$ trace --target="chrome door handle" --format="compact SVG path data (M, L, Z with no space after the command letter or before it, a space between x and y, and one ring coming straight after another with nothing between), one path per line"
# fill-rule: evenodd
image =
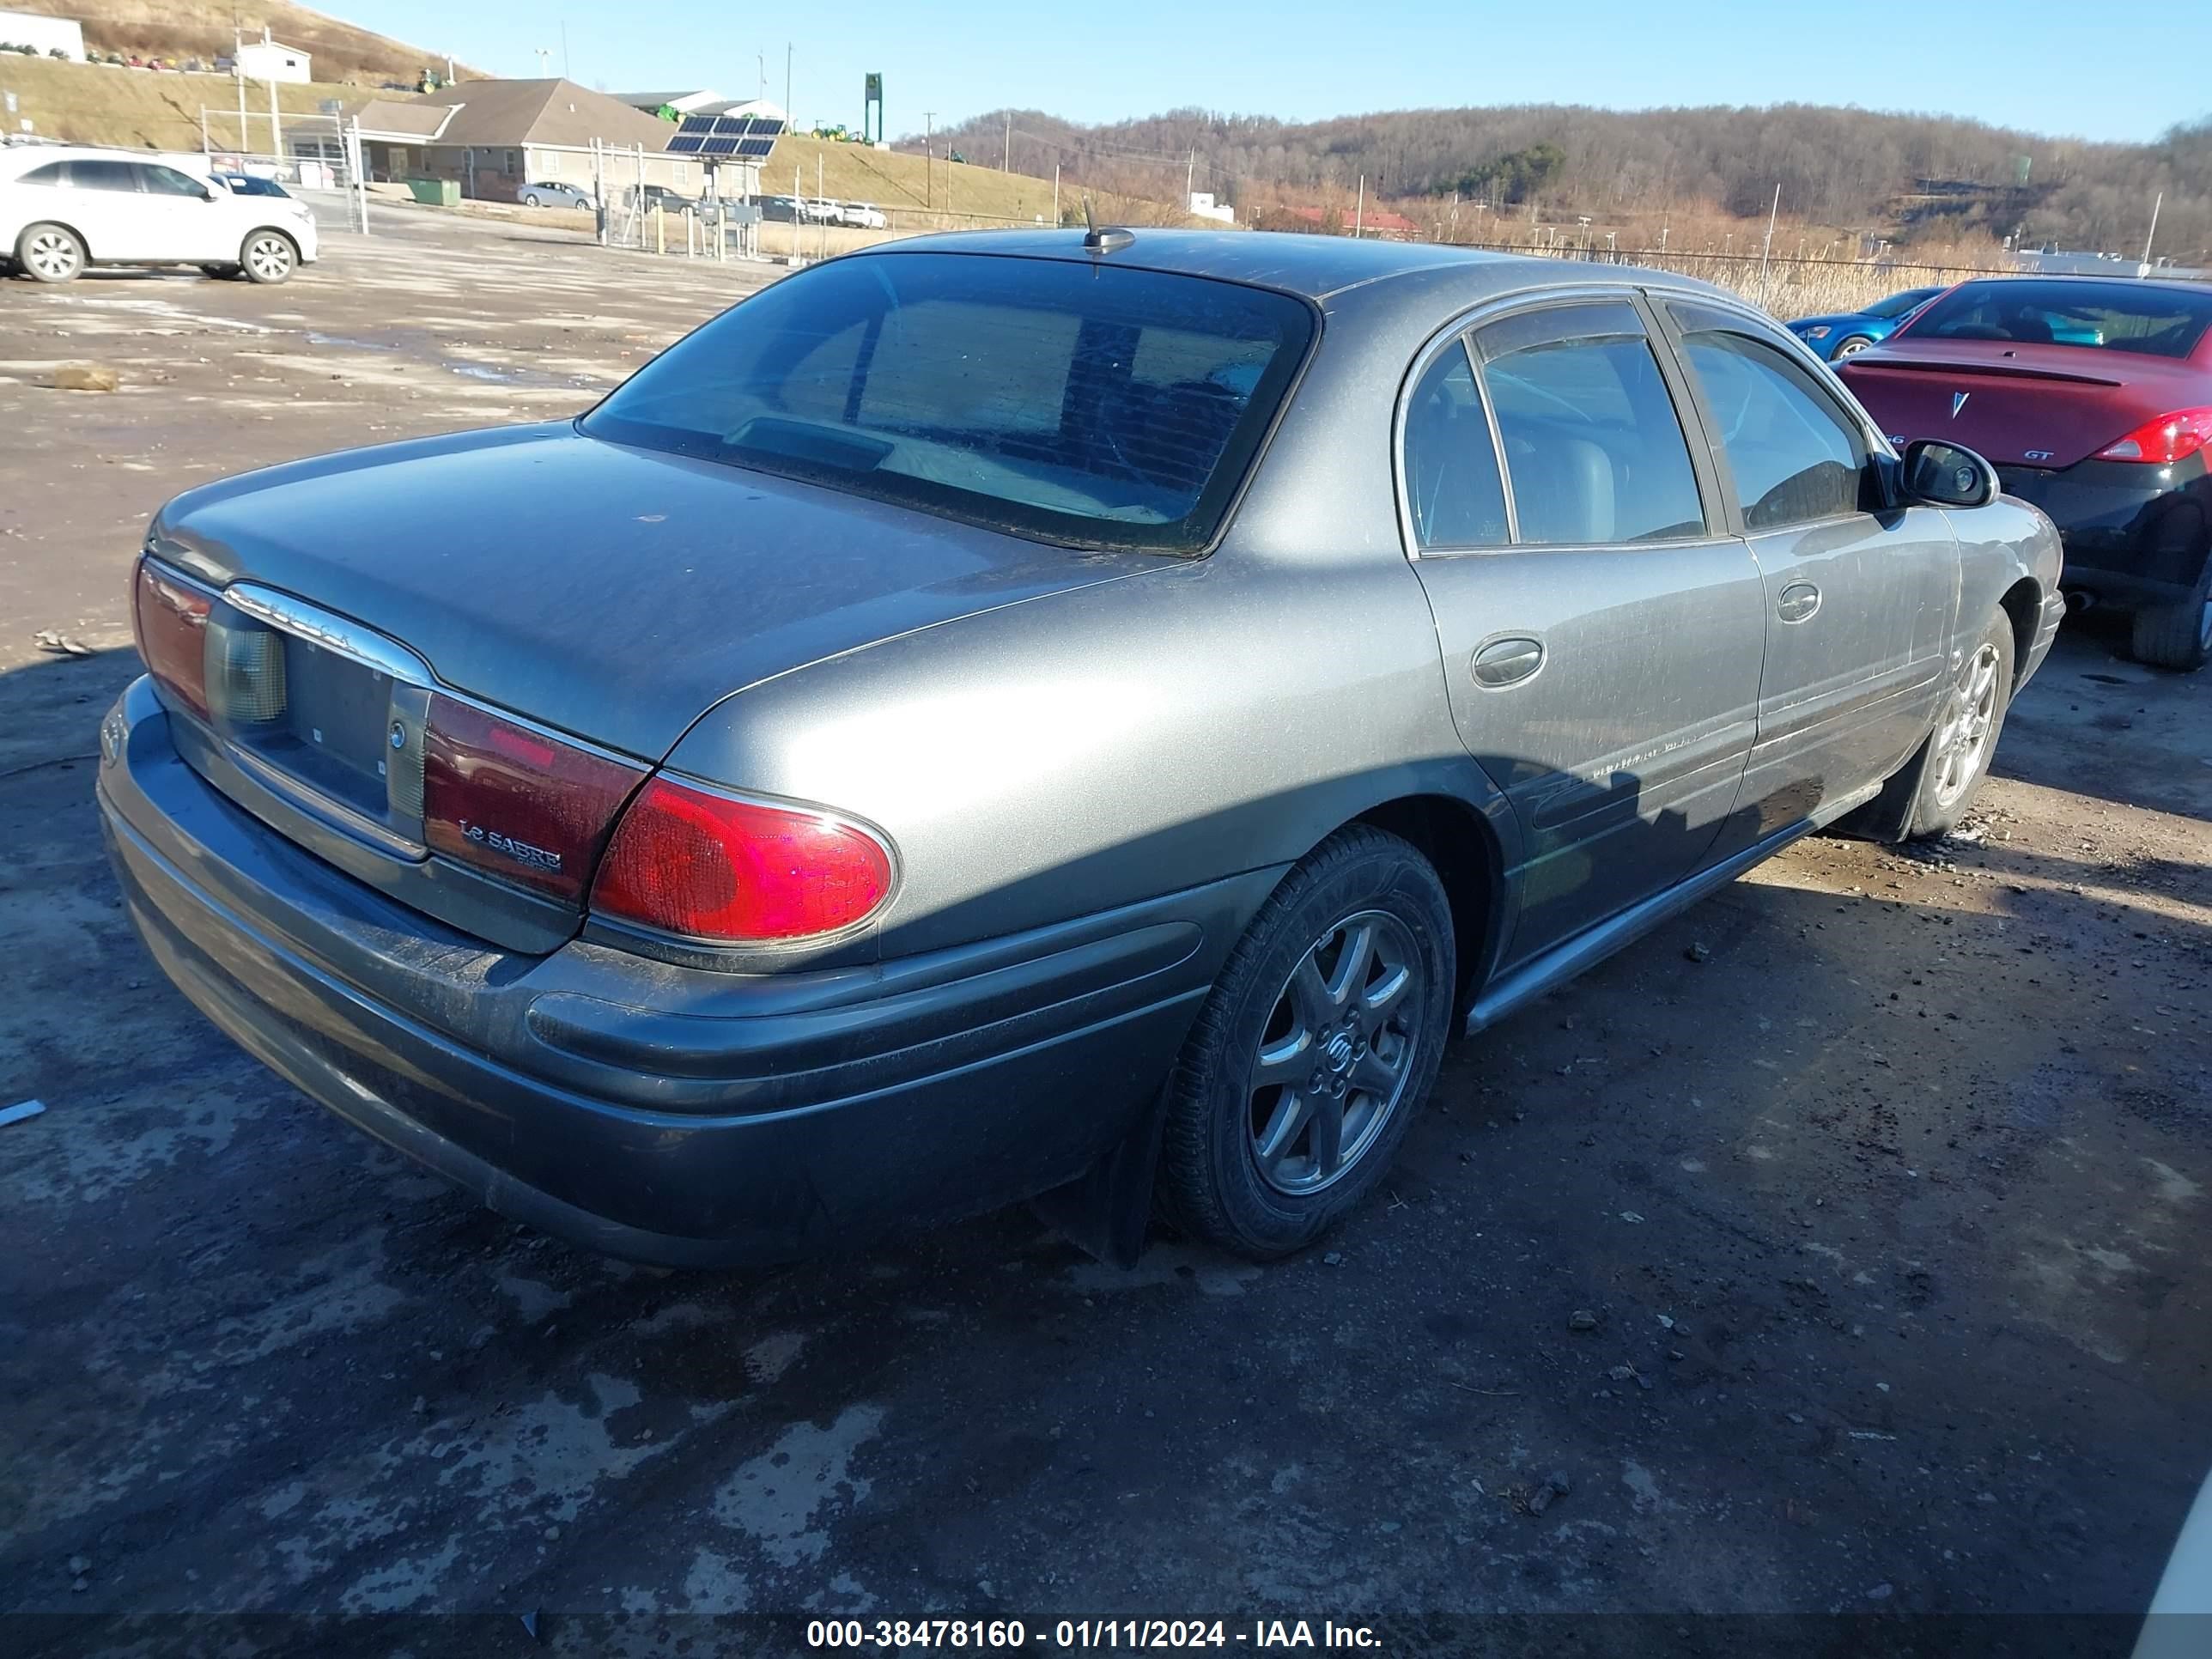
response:
M1813 617L1822 602L1820 590L1810 582L1798 581L1786 586L1778 598L1777 616L1784 623L1800 623Z
M1516 636L1493 641L1477 650L1471 663L1472 674L1478 684L1486 689L1501 689L1525 680L1535 673L1544 659L1544 648L1539 640Z

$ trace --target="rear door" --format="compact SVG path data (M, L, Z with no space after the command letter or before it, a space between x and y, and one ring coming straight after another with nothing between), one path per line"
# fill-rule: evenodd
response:
M1744 816L1730 834L1742 842L1796 822L1886 775L1923 740L1932 723L1957 601L1960 556L1947 517L1936 508L1885 507L1871 468L1872 440L1860 419L1776 330L1729 307L1670 299L1662 302L1728 491L1730 507L1755 556L1765 588L1765 665L1759 696L1758 735L1743 783Z
M91 258L101 260L133 260L150 258L151 234L144 208L137 165L126 160L80 159L67 163L70 220L86 240Z
M1680 390L1653 347L1644 313L1626 291L1508 313L1432 347L1416 369L1400 421L1405 530L1437 624L1453 711L1464 742L1508 795L1528 848L1508 963L1522 961L1688 876L1705 862L1733 806L1754 727L1765 603L1758 569L1742 543L1716 526L1706 507L1714 485L1677 416Z

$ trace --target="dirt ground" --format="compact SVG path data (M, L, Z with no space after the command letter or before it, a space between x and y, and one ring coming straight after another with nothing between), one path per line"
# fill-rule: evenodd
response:
M158 975L127 930L89 801L95 720L131 673L125 579L150 509L179 487L264 461L384 437L571 410L759 276L580 248L526 227L448 225L396 211L371 243L333 235L327 261L279 290L167 276L0 289L0 1106L36 1097L46 1111L0 1130L0 1613L159 1616L111 1636L160 1652L204 1614L483 1613L476 1651L677 1652L700 1635L696 1613L1225 1618L1369 1623L1386 1651L1484 1645L1482 1615L1525 1614L1597 1651L1753 1650L1695 1614L1863 1614L1858 1651L1897 1614L2031 1614L2009 1651L2123 1652L2212 1450L2212 683L2150 674L2075 626L2014 708L1983 806L1958 838L1911 854L1832 839L1802 844L1523 1016L1456 1049L1382 1198L1321 1252L1263 1271L1161 1239L1133 1273L1094 1266L1018 1209L842 1260L760 1276L672 1275L603 1261L504 1222L329 1117L221 1038ZM24 1651L79 1650L100 1626L20 1620ZM117 367L114 394L51 390L55 363ZM40 651L49 629L94 654ZM1585 1613L1667 1615L1593 1627Z

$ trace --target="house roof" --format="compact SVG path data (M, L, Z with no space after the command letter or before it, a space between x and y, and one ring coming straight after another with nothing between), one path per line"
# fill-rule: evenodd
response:
M695 88L663 91L642 91L613 94L620 102L635 108L652 110L665 106L680 109L695 109L702 106L723 101L720 94L713 89Z
M673 128L615 98L562 78L526 80L477 80L463 82L404 102L451 109L452 118L435 136L440 143L484 147L524 145L588 146L596 139L627 148L636 144L655 153L664 149Z
M306 49L289 46L268 38L259 40L246 40L236 47L239 53L259 50L281 52L305 58L310 55Z
M349 118L358 121L363 138L384 142L428 142L437 138L456 113L453 106L389 100L370 100L349 112Z

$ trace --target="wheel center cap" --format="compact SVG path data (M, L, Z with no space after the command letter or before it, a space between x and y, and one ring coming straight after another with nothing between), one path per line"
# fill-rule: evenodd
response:
M1322 1059L1330 1071L1336 1073L1345 1073L1351 1067L1354 1055L1354 1044L1347 1034L1340 1030L1331 1036L1322 1049Z

